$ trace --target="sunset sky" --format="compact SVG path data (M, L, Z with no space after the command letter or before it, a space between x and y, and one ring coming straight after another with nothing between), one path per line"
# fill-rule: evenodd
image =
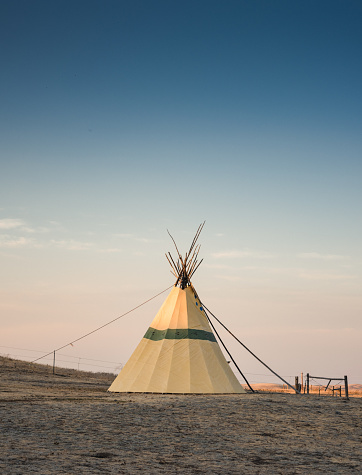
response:
M59 347L118 316L174 284L164 253L174 248L166 230L170 230L182 250L187 249L200 222L207 221L200 237L202 264L192 281L203 301L246 345L282 375L292 378L301 372L337 377L347 374L352 382L362 383L361 355L362 327L362 60L362 3L358 1L261 1L175 1L163 0L73 1L3 0L0 6L1 73L0 144L0 354L21 355L30 359ZM62 352L71 361L87 358L103 362L125 363L168 293ZM275 382L268 372L225 336L225 341L251 381Z

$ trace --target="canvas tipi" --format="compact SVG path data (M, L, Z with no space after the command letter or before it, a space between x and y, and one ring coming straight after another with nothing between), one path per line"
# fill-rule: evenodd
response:
M175 244L178 255L177 263L173 260L170 252L168 259L177 278L175 285L166 299L141 341L120 373L109 388L110 392L183 393L241 393L245 392L227 362L215 338L199 298L190 280L199 264L197 260L199 248L196 244L197 239L204 225L200 225L189 251L183 259Z

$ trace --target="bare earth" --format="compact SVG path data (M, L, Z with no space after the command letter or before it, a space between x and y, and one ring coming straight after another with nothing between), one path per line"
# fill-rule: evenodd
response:
M362 398L352 398L348 401L339 398L273 393L234 395L164 395L130 394L114 395L106 392L114 376L57 369L58 375L53 375L49 367L0 358L0 474L118 474L146 473L269 474L362 473Z

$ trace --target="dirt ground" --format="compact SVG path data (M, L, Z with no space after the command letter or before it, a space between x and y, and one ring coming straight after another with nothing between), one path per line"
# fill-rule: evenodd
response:
M114 376L105 374L99 375L71 370L58 370L55 376L49 367L0 358L0 474L131 474L138 473L157 474L161 473L254 474L267 474L362 473L362 398L352 398L348 401L339 398L273 393L234 395L196 395L112 394L106 392Z

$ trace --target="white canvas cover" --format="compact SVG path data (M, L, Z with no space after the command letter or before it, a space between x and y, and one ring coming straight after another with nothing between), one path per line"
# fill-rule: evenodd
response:
M241 393L246 392L240 384L225 359L211 329L202 306L190 286L184 289L174 286L143 338L120 373L109 388L110 392L189 393Z

